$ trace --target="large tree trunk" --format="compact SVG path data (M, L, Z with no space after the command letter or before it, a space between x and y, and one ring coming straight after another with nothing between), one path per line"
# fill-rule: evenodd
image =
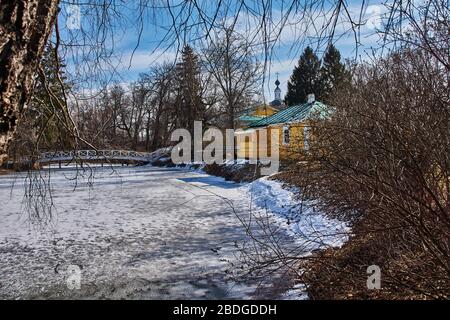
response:
M0 166L7 160L7 149L13 137L18 121L30 98L34 82L34 76L48 38L50 34L57 15L59 0L0 0Z

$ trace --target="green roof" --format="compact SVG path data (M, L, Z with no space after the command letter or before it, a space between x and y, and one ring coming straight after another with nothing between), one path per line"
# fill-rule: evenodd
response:
M311 117L311 115L316 114L320 117L327 117L329 113L328 107L324 104L316 101L312 103L308 103L292 106L278 112L273 115L251 123L248 127L260 127L275 124L290 122L298 122L302 121Z
M238 120L247 122L258 121L264 118L261 116L257 116L243 115L238 118Z

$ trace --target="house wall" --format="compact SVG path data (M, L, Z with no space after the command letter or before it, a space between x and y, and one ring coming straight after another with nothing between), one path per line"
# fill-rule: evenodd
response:
M262 116L262 117L266 116L270 116L276 113L278 110L275 109L269 106L258 106L251 114L251 115L256 116Z
M277 144L279 148L279 154L280 160L284 161L300 159L299 151L303 150L305 146L304 139L305 126L307 126L307 122L303 122L299 123L283 124L272 125L268 127L246 130L236 133L236 145L237 157L243 159L255 159L257 154L259 159L263 158L267 156L271 157L271 149L273 144ZM288 144L285 144L283 140L284 128L286 126L289 130L290 140ZM261 129L265 129L267 133L267 145L265 146L261 143L262 137ZM277 138L274 142L271 138L273 131L278 130ZM258 138L257 143L253 142L253 146L251 145L250 138L252 136Z
M285 124L276 125L279 130L279 134L278 137L280 150L279 151L281 160L293 160L300 159L299 153L304 150L305 145L304 140L304 131L307 124L304 122L299 123ZM290 135L290 139L289 143L285 144L283 140L284 131L284 127L288 128Z

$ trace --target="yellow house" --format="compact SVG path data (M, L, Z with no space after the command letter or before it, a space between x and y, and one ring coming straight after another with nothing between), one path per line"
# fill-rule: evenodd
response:
M314 100L314 96L310 96L307 103L289 107L273 115L251 123L247 128L241 130L237 130L235 134L236 140L236 149L237 157L241 159L254 159L257 155L259 159L271 156L270 151L273 144L277 144L279 149L279 157L281 161L286 160L295 160L299 158L300 151L309 149L310 133L310 119L318 117L326 117L329 111L328 107L324 104ZM272 138L272 132L276 133L276 142ZM260 143L266 139L266 144Z

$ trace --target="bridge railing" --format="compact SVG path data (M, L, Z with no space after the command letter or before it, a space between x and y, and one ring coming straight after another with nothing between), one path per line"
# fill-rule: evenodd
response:
M76 151L59 151L45 152L40 155L38 162L42 163L56 161L67 161L79 159L84 160L127 160L144 161L148 161L152 160L152 154L144 152L121 150L78 150Z

